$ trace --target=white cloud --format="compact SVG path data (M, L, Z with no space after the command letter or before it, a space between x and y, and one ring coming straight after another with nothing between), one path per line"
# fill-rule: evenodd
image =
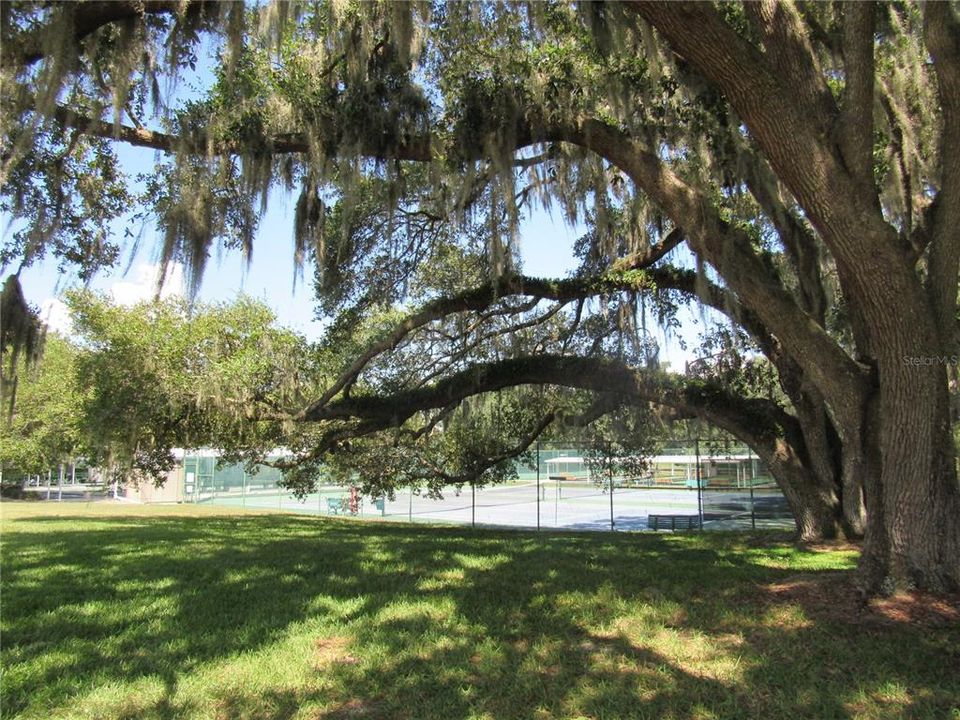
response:
M131 271L134 279L116 282L110 285L107 292L113 302L118 305L131 306L140 302L152 300L156 296L158 278L160 270L159 264L140 263ZM50 331L69 337L75 332L67 305L58 297L48 297L40 303L40 318ZM160 297L165 298L185 295L185 287L183 266L175 263L167 271L163 285L160 291Z
M41 321L45 323L50 331L53 331L65 336L69 336L73 334L73 328L68 309L65 303L57 298L47 298L40 305L40 315Z
M114 303L128 306L152 299L156 293L160 269L160 264L141 263L136 266L133 272L135 280L131 281L123 281L115 283L109 288L109 293ZM172 264L167 270L160 293L161 298L185 295L185 288L183 266L179 264Z

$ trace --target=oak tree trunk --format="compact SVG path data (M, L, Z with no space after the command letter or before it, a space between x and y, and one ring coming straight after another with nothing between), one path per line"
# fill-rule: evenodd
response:
M835 539L843 535L842 510L840 500L832 488L821 485L812 471L801 464L788 461L776 460L769 467L792 510L796 526L797 538L802 541L809 542Z
M934 592L960 591L960 491L953 454L945 368L911 365L901 360L901 368L889 368L880 389L880 414L883 420L877 438L882 465L878 496L868 507L868 529L860 566L862 587L868 593L916 588Z

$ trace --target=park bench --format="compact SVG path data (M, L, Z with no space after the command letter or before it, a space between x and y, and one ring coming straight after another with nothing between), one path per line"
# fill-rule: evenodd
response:
M349 497L340 496L342 497L327 497L327 509L329 514L340 515L356 515L361 513L362 502L358 499L352 508L351 501ZM376 505L378 510L383 510L383 500L381 499Z
M692 530L701 528L699 515L668 515L652 514L648 516L648 529L656 531L661 530Z

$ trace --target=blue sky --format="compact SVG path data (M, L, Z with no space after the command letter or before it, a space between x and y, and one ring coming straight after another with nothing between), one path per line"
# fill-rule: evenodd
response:
M255 242L252 261L248 267L239 251L215 253L208 264L200 286L199 299L206 301L230 301L242 293L263 300L275 311L281 324L314 339L321 334L324 324L315 320L310 269L305 267L304 277L294 285L292 218L294 200L279 193L274 193ZM543 277L563 277L577 266L572 250L578 231L545 210L536 210L521 226L520 248L525 273ZM138 251L131 256L131 247L125 247L122 260L113 272L97 276L90 284L93 289L110 294L119 302L132 302L150 297L156 288L156 254L159 244L154 228L149 226L144 229ZM62 321L62 306L55 300L66 290L79 284L76 278L59 273L55 262L45 262L22 271L21 280L27 299L47 313L54 328ZM672 368L680 371L692 354L681 350L676 338L666 338L660 333L661 358L671 361ZM696 312L682 311L680 336L694 344L701 323ZM182 276L176 269L165 287L165 292L182 292ZM122 237L122 226L116 235ZM139 232L140 226L131 229Z
M319 335L324 324L314 319L311 268L305 267L302 277L295 279L292 230L295 199L278 190L271 193L268 210L261 222L253 248L252 261L248 264L239 251L214 251L203 277L198 297L202 301L227 301L242 293L263 300L275 310L282 324L314 338ZM113 225L114 238L123 238L125 228L140 238L136 245L131 241L122 249L121 258L113 272L98 275L90 284L93 289L113 295L118 301L131 302L150 297L155 290L160 239L153 225L120 221ZM549 212L537 209L523 226L521 249L525 273L547 277L563 277L576 267L573 244L580 231L553 217ZM29 302L45 308L65 291L80 284L74 274L60 274L56 262L47 261L22 271L21 280ZM135 148L121 148L118 154L130 176L149 169L154 152ZM163 293L183 292L182 271L174 267Z

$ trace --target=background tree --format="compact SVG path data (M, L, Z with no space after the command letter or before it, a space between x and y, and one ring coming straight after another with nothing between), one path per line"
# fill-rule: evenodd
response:
M3 8L3 67L16 91L3 95L5 192L54 209L82 205L83 194L60 171L63 156L100 159L87 165L106 187L115 168L97 143L122 142L162 151L145 200L165 233L164 258L184 260L197 277L214 242L248 249L270 188L299 189L294 232L297 257L315 260L324 308L343 313L333 330L343 333L381 304L407 300L411 275L439 246L484 247L484 262L468 286L423 296L416 311L342 368L343 372L306 405L284 408L289 419L317 423L308 461L353 435L368 436L483 393L523 384L565 385L670 407L711 421L747 442L768 464L793 506L802 536L866 533L861 565L864 590L908 584L936 591L960 587L960 496L952 442L947 360L956 355L960 196L960 44L960 22L953 4L661 3L565 5L279 4L248 10L238 4L144 2L63 6L9 4ZM646 310L669 322L669 309L684 300L697 301L728 317L776 372L782 397L763 396L733 385L722 363L710 377L669 378L652 369L642 331ZM524 277L512 252L524 207L556 201L568 217L588 220L581 273L563 282ZM156 76L174 76L190 64L201 35L221 47L222 68L204 97L173 109L148 96ZM377 378L388 352L407 348L449 358L420 378ZM57 253L52 226L33 224Z
M157 301L127 307L113 305L100 295L78 291L67 296L71 317L82 347L76 359L76 385L85 389L79 412L91 464L111 469L125 479L163 481L174 462L172 448L220 447L230 456L238 447L265 452L283 444L285 434L278 422L249 422L250 407L292 402L302 390L301 379L309 373L309 363L303 361L305 343L295 334L277 327L272 312L262 304L242 297L231 304L190 306L182 298Z
M43 363L22 373L19 382L18 400L11 416L0 425L0 467L5 470L15 470L22 474L44 474L63 463L72 462L86 454L82 422L84 394L75 379L78 350L70 341L51 333L45 340L45 355Z

